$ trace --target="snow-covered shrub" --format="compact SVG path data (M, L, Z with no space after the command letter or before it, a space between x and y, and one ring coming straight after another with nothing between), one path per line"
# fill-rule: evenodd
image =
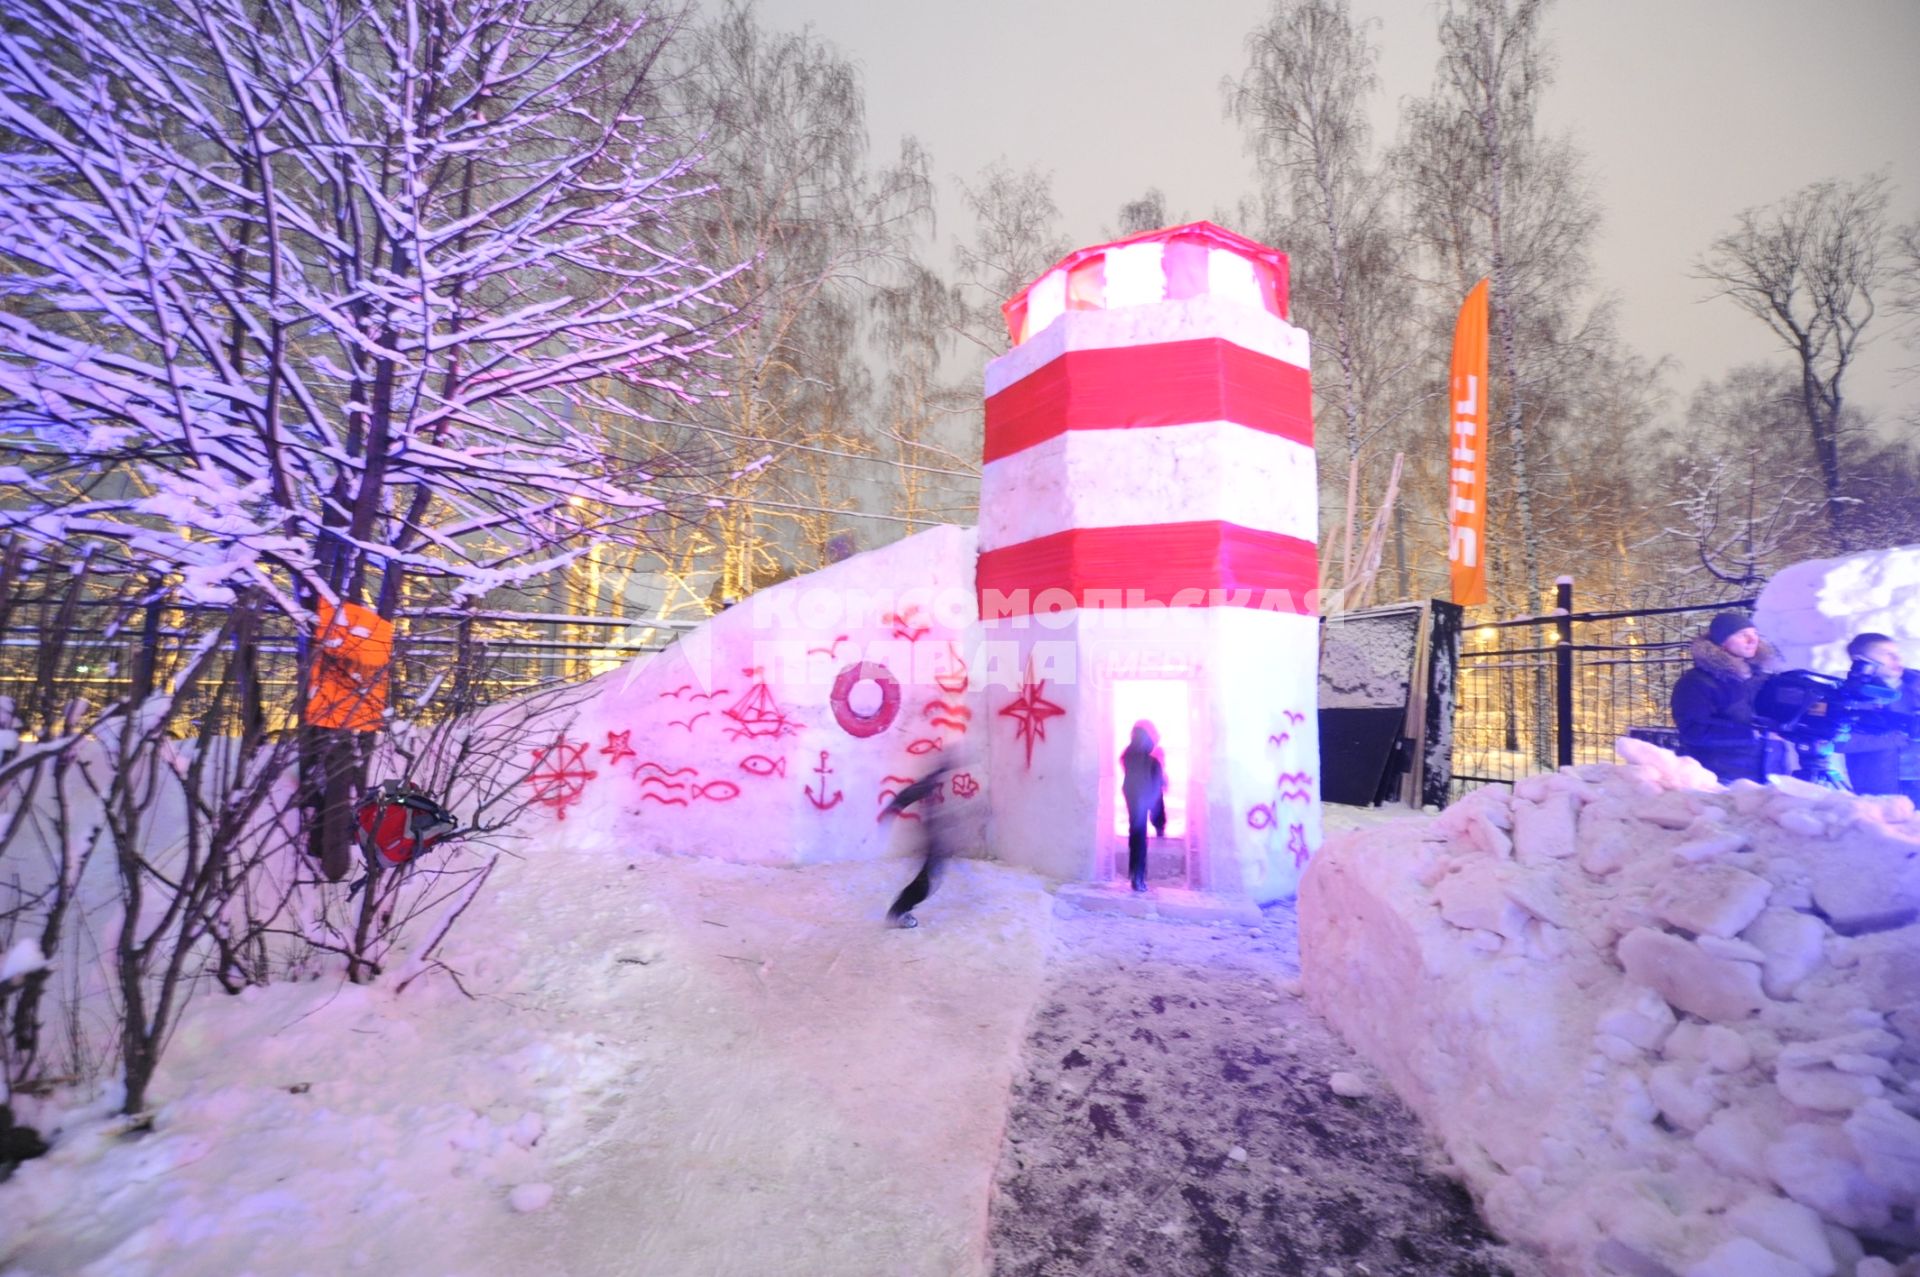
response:
M333 886L310 880L297 908L300 936L316 950L345 957L349 978L362 983L382 974L395 951L404 951L406 971L397 982L403 986L437 961L433 955L450 928L484 886L497 857L518 839L514 827L539 797L540 787L528 783L542 755L565 737L577 706L593 694L587 685L560 685L486 704L465 696L455 712L392 721L373 752L368 773L377 780L405 780L438 797L460 822L459 837L400 869L383 866L378 857L361 856L355 871L361 885L344 896ZM464 687L485 688L494 682L484 668L456 670ZM485 658L470 649L455 659L484 665Z
M229 993L290 975L336 974L368 981L404 952L407 981L434 963L433 952L479 890L535 791L524 783L536 752L565 730L582 689L562 687L486 705L469 696L457 714L437 700L438 678L384 731L358 740L380 775L415 781L443 798L459 815L463 838L399 873L355 857L364 889L326 880L309 849L313 812L297 776L298 729L258 720L249 689L261 666L234 643L253 621L242 605L221 614L182 611L171 596L132 595L115 609L101 578L91 600L128 625L74 628L66 594L39 597L32 581L0 596L0 626L18 632L40 623L35 663L18 686L44 689L7 710L10 735L0 757L0 948L10 956L0 988L0 1086L93 1082L117 1062L127 1109L138 1111L169 1034L192 995L216 985ZM159 676L108 681L118 695L96 707L70 694L96 669L106 669L129 636ZM140 617L163 610L176 622L161 647L142 647ZM486 670L454 668L445 673L467 687L491 687ZM43 570L38 580L79 580ZM455 661L484 659L472 648Z

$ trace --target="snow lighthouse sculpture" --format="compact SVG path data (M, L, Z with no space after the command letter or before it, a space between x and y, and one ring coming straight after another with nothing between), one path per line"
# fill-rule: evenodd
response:
M991 712L991 838L1001 858L1068 880L1125 886L1127 825L1116 760L1137 720L1151 721L1162 745L1169 784L1166 835L1150 842L1149 875L1157 899L1245 906L1290 896L1320 835L1317 723L1316 494L1306 333L1286 322L1287 260L1283 254L1203 221L1073 252L1004 306L1014 348L988 365L977 579Z

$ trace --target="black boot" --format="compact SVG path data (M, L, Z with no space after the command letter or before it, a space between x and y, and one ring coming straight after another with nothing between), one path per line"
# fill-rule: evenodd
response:
M1146 829L1144 824L1130 824L1129 833L1129 870L1132 889L1136 892L1144 892L1146 888L1147 860L1146 837Z

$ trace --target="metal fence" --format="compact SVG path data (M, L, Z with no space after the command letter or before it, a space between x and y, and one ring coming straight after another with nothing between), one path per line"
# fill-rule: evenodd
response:
M389 702L401 713L431 718L449 707L484 704L556 684L578 682L667 645L698 620L647 620L483 610L417 609L396 616ZM65 597L56 589L35 598L14 597L0 632L0 723L31 730L45 712L82 702L97 706L139 694L143 689L166 691L189 651L219 629L226 613L217 608ZM265 727L285 728L297 714L298 636L289 618L267 613L229 657L248 661ZM56 632L59 656L46 659ZM29 706L42 707L42 714L15 713Z
M1615 738L1637 731L1651 736L1670 726L1668 700L1674 680L1691 664L1689 646L1712 612L1751 605L1750 599L1649 608L1575 612L1573 583L1563 581L1551 614L1468 625L1462 636L1452 709L1451 794L1568 764L1612 760ZM700 620L650 620L441 608L404 610L396 618L390 703L402 714L433 718L448 708L488 703L555 684L577 683L665 645ZM11 713L37 704L45 712L82 700L98 706L130 695L143 683L162 690L190 647L218 628L221 610L84 597L49 586L35 598L13 592L0 629L0 725L32 729L32 716ZM269 614L244 644L267 727L285 727L297 713L297 635L287 618ZM47 637L57 626L63 639L60 660L42 659Z
M1462 640L1455 694L1452 764L1454 793L1489 783L1509 783L1525 775L1569 764L1614 760L1614 740L1631 732L1657 739L1671 729L1669 699L1673 683L1691 664L1690 644L1713 612L1752 607L1752 598L1653 608L1575 612L1573 583L1562 580L1552 614L1469 625Z

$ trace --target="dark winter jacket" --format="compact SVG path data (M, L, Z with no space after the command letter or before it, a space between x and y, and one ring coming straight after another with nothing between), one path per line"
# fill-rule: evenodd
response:
M1134 727L1129 745L1120 756L1122 771L1122 789L1132 826L1144 826L1164 793L1165 785L1164 770L1157 754L1157 743L1149 726L1138 724Z
M1742 778L1764 782L1769 770L1781 764L1785 751L1771 747L1754 723L1754 694L1779 665L1775 651L1763 641L1755 658L1749 663L1702 635L1692 642L1693 667L1682 674L1673 687L1670 705L1683 753L1698 760L1724 782Z
M946 774L946 768L937 768L926 776L909 784L896 793L885 810L886 813L897 813L917 802L939 793Z
M1902 793L1902 766L1920 748L1908 734L1901 732L1856 735L1836 748L1844 755L1849 782L1856 793L1888 795ZM1920 670L1906 670L1900 682L1898 698L1885 708L1901 714L1920 714Z

